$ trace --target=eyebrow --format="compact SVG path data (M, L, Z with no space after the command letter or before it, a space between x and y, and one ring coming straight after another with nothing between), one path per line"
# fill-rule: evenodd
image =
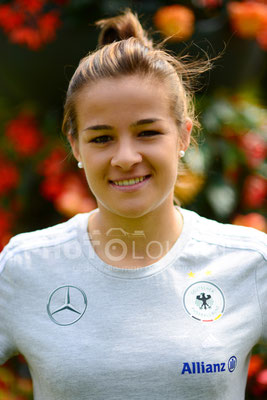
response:
M154 122L162 120L163 119L155 118L149 118L147 119L142 119L131 124L130 127L134 127L142 125L150 124ZM84 131L88 130L92 130L96 131L101 130L112 130L113 128L112 126L108 125L93 125L95 126L91 126L84 129Z

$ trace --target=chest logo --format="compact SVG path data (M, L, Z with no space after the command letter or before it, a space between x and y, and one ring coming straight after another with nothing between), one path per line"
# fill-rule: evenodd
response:
M184 362L181 374L183 375L190 374L188 375L195 374L205 374L212 373L227 372L227 363L223 362L211 363L207 363L203 361L199 362ZM233 355L228 361L228 369L231 373L236 369L237 363L237 358Z
M85 292L81 289L75 286L71 285L65 285L57 288L50 294L49 299L47 305L47 312L51 320L55 323L62 326L71 325L77 322L83 315L87 307L87 298Z
M225 300L224 295L221 289L213 283L205 281L200 281L191 285L186 289L184 293L183 300L184 307L187 313L193 318L199 321L204 322L213 322L219 319L222 315L224 311L225 307Z

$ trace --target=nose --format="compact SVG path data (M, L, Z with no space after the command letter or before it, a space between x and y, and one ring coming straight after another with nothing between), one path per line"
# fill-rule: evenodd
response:
M111 165L114 167L119 167L125 170L129 170L136 164L141 162L142 160L142 156L135 145L129 140L125 141L123 141L119 143L117 143L117 145L111 160Z

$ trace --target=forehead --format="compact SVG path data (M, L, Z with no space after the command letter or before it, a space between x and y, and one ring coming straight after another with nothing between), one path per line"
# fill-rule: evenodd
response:
M129 76L117 78L106 78L83 88L79 93L76 99L75 105L78 122L82 123L85 118L96 119L100 117L117 118L130 117L134 114L133 118L140 117L140 118L155 117L170 118L170 111L168 95L165 85L157 80L135 76Z

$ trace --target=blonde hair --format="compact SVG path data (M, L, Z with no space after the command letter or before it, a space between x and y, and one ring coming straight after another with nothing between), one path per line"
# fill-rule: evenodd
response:
M211 65L209 60L201 60L189 61L187 56L175 56L165 49L164 45L168 38L155 45L141 25L137 16L128 7L122 14L114 17L100 20L95 23L101 30L99 36L97 49L89 54L81 60L69 84L66 96L62 129L64 134L77 138L77 122L75 106L77 96L82 88L106 78L116 78L135 75L165 83L170 103L170 109L179 128L189 117L193 123L193 127L200 127L195 115L192 91L192 84L198 75L210 69ZM184 129L180 129L180 141L183 142Z
M194 110L191 82L194 77L210 68L210 62L196 61L189 63L185 61L186 57L175 57L166 50L161 49L166 40L155 46L142 27L136 15L128 7L122 15L97 21L95 24L101 28L97 49L89 54L81 60L69 84L64 107L64 114L62 127L63 133L77 137L77 127L75 107L76 96L81 89L104 78L113 78L132 75L156 79L167 84L166 88L169 92L170 105L178 127L188 116L192 121L194 126L199 126Z

